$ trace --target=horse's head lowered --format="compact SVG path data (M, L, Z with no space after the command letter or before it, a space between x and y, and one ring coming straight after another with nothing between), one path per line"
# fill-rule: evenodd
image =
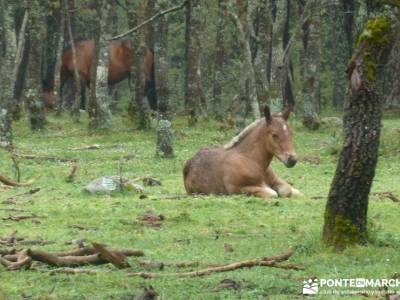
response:
M267 105L264 109L264 114L266 122L267 130L266 132L267 136L265 140L266 142L266 149L272 154L278 158L285 166L289 168L294 167L298 159L292 141L292 131L289 127L287 121L290 115L290 110L285 110L282 114L276 115L271 115L270 109Z

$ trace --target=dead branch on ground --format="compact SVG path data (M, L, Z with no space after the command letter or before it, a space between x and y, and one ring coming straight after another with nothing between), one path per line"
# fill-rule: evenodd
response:
M28 186L32 184L33 181L29 181L24 183L16 182L9 178L1 174L0 175L0 182L7 186L18 187Z
M44 161L61 162L77 162L78 160L79 159L73 158L66 158L46 156L38 156L29 154L25 154L15 153L13 155L20 158L27 159Z
M257 266L280 267L279 262L289 259L293 254L292 250L288 252L283 254L270 257L266 257L262 259L251 259L243 261L231 263L223 265L208 268L196 271L191 272L169 273L149 273L143 272L133 273L129 273L128 276L138 277L142 277L148 279L152 278L165 277L199 277L209 275L216 272L225 272L243 268L249 268ZM284 268L288 268L286 264Z

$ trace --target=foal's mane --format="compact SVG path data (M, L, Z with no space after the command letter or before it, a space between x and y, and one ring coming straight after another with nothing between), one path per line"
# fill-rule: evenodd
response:
M256 120L250 124L245 128L228 143L223 146L224 149L227 150L231 149L240 143L255 127L257 127L264 118L262 118L257 120Z

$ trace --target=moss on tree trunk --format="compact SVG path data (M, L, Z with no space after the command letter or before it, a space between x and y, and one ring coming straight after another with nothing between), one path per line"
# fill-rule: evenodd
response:
M354 244L367 243L367 220L368 198L375 172L377 162L381 125L381 115L383 100L377 95L377 74L379 70L379 66L383 66L387 61L393 42L391 19L384 17L378 17L368 21L366 26L359 38L352 58L349 63L348 69L349 81L349 97L345 109L345 140L330 191L325 213L325 222L323 230L323 238L325 243L339 249Z

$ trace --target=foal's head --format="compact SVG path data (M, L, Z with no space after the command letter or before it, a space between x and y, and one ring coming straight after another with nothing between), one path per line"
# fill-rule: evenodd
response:
M278 115L272 115L268 106L264 107L264 113L265 117L267 130L266 131L265 145L267 150L285 164L285 166L290 168L294 166L297 162L297 157L292 141L292 131L289 127L287 121L290 115L290 110L285 110L282 114Z

